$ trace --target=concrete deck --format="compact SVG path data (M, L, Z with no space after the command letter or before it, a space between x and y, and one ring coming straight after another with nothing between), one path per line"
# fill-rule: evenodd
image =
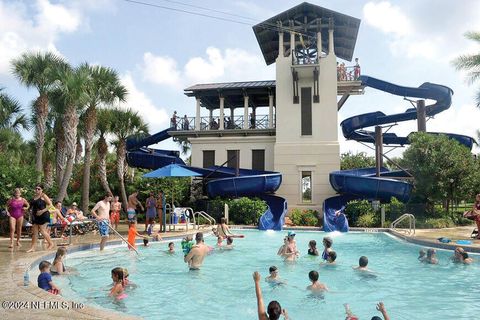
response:
M66 318L73 319L139 319L135 317L111 311L107 311L65 300L61 297L50 294L38 288L36 284L36 279L30 279L30 286L23 287L23 275L27 266L48 255L53 256L57 248L49 251L43 250L32 253L24 252L30 247L30 239L23 239L21 248L8 249L9 239L0 236L0 267L5 277L0 284L0 299L2 304L0 308L0 319L62 319ZM472 245L468 246L462 245L469 252L480 253L480 240L473 240L469 238L474 226L442 229L433 229L417 230L414 236L405 235L405 230L373 229L358 228L353 230L371 232L378 232L387 231L407 241L426 246L453 250L456 245L454 240L472 240ZM82 236L74 236L72 243L69 247L69 251L73 251L81 247L98 245L100 239L98 235L91 234ZM167 232L163 237L164 239L181 237L188 233L194 233L198 230L191 230L187 231L175 231ZM447 237L453 241L449 244L444 244L436 240L440 237ZM117 236L111 236L108 244L117 244L121 239ZM128 226L120 225L119 230L122 235L126 235ZM302 228L293 227L285 229L310 230L320 230L317 228ZM55 239L56 244L63 244L65 240ZM201 231L210 231L209 227Z

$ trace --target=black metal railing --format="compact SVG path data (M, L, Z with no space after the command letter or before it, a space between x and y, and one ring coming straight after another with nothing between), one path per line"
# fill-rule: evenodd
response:
M269 129L269 122L272 121L272 128L275 128L275 114L270 120L268 115L251 115L247 118L248 124L247 129ZM175 128L179 131L192 131L196 130L196 117L176 117L175 120L171 119L171 127ZM220 129L220 116L202 116L200 119L200 131L216 130ZM244 115L233 116L233 118L229 116L224 116L224 130L239 130L244 129Z

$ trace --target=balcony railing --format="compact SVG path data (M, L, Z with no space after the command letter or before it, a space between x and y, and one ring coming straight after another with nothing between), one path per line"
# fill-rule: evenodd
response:
M338 65L337 68L337 81L357 81L360 75L361 75L361 71L360 66L346 66Z
M176 128L176 130L183 131L192 131L196 130L196 117L176 117L175 120L171 119L171 126ZM248 125L248 129L270 129L269 124L269 115L257 115L247 117ZM219 130L220 128L220 116L204 116L200 118L200 131ZM239 115L232 118L228 116L224 116L224 130L244 130L244 115ZM275 128L275 114L272 120L272 128Z

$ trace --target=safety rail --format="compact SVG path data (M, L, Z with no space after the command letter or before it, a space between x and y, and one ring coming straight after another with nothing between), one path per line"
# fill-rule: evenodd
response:
M415 222L416 220L414 215L406 213L402 215L394 221L391 224L390 228L395 230L397 225L404 220L408 218L409 220L409 227L408 231L406 230L401 230L404 232L408 234L408 235L415 234ZM413 224L413 229L412 227ZM413 230L413 234L412 232Z
M194 218L197 216L199 217L197 218L202 217L208 221L210 226L215 225L216 222L214 218L209 215L204 211L198 211L193 214L193 219L194 229L196 224L198 230L200 228L199 219Z

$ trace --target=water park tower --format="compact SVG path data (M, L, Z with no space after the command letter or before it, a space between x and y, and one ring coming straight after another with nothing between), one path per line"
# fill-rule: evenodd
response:
M361 20L308 3L303 3L252 27L256 36L267 65L276 62L276 139L274 149L274 170L282 173L282 184L277 193L286 198L290 207L308 207L320 210L324 200L335 193L329 182L329 173L340 168L337 113L339 108L339 103L344 103L349 94L364 93L360 81L337 81L337 57L351 62ZM338 103L337 95L343 95Z
M219 166L255 170L259 172L277 172L281 174L281 184L276 194L288 201L288 208L311 208L321 212L323 201L335 193L329 182L329 173L340 169L337 111L349 96L363 93L362 83L353 78L353 69L349 76L337 81L337 57L351 62L361 20L305 2L254 26L254 32L267 65L276 63L276 80L204 84L197 84L185 89L185 95L196 98L196 117L179 117L174 124L176 130L167 131L170 136L187 139L191 144L191 166L205 168ZM261 109L267 110L264 115L260 114Z

